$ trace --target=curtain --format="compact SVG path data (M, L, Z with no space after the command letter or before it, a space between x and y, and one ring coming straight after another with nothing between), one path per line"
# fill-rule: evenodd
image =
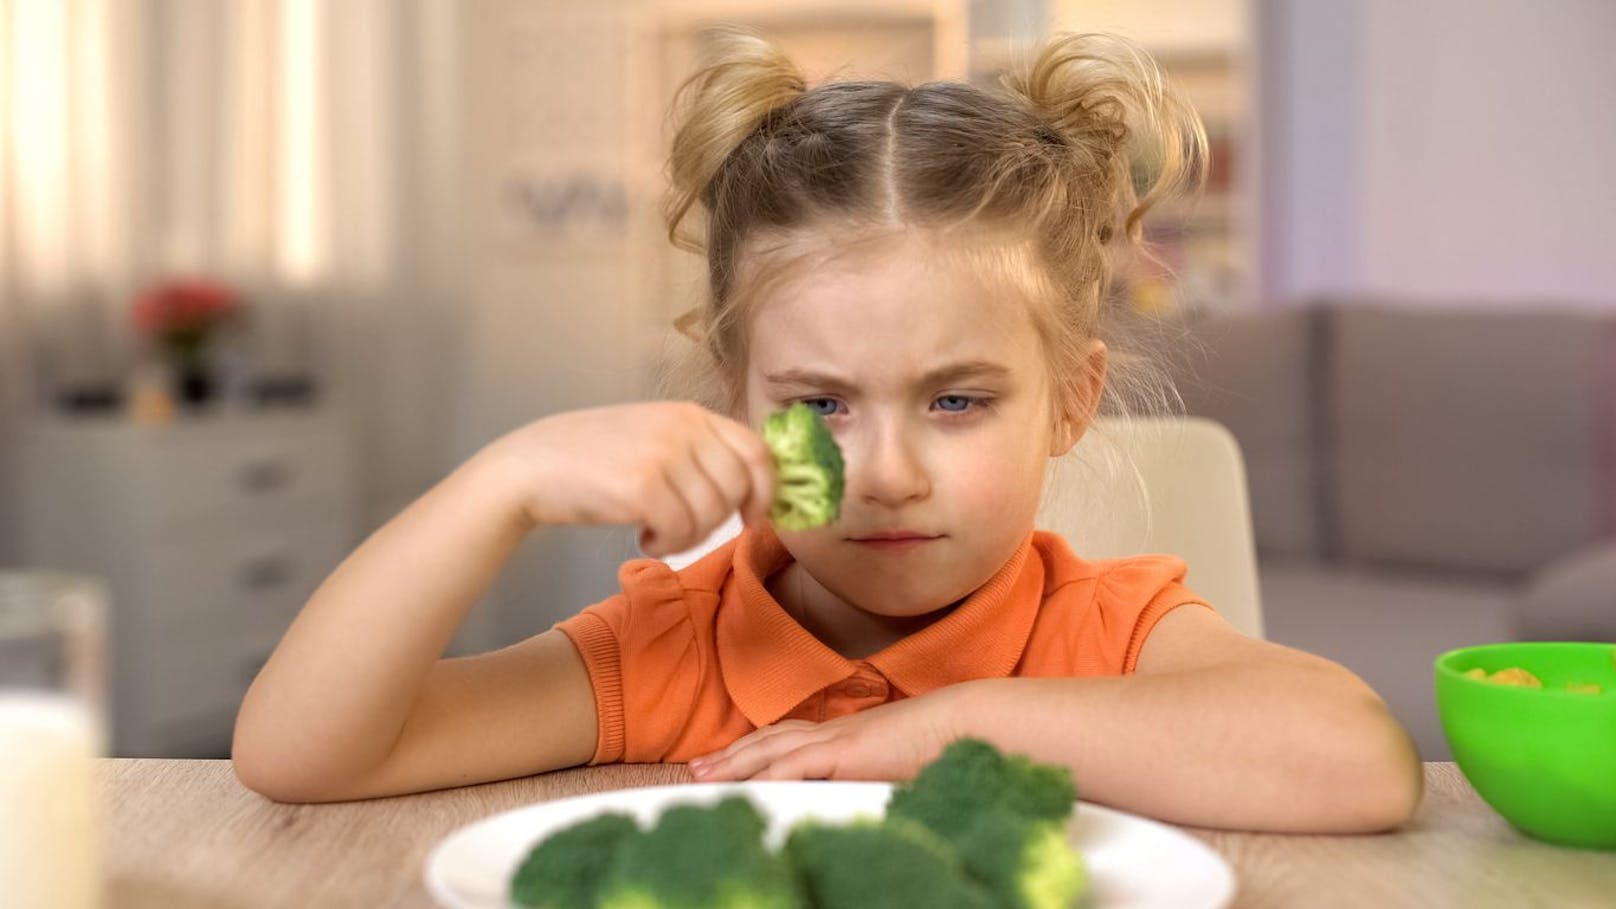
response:
M361 309L409 279L400 259L418 239L407 235L414 182L424 171L411 133L433 126L412 105L429 94L412 80L449 77L447 72L422 75L418 62L444 4L429 0L0 0L0 363L0 381L15 407L41 403L73 384L120 381L139 352L128 315L132 296L155 278L200 273L237 285L253 306L253 339L261 360L305 357L311 349L310 333L342 319L320 311L336 300Z

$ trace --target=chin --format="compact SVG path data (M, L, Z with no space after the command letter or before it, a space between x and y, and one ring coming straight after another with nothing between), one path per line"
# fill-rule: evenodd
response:
M887 618L916 618L925 616L947 608L967 596L951 597L945 594L911 596L900 600L893 598L891 585L883 585L867 592L857 590L849 591L845 594L839 591L833 591L845 601L856 604L862 612Z

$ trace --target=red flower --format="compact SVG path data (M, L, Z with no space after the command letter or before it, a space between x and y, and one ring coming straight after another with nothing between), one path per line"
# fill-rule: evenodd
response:
M240 299L235 290L223 283L203 278L170 279L157 284L140 295L135 302L133 312L135 329L143 336L154 337L166 344L177 346L200 346L212 329L234 317L240 307Z

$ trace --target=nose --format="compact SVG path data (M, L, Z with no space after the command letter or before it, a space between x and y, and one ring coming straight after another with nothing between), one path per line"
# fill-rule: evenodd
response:
M848 465L848 494L871 504L894 507L926 498L932 489L929 472L914 439L894 420L868 426L857 441Z

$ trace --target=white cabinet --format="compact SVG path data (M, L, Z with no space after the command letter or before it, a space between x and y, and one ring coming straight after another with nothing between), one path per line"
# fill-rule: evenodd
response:
M353 449L347 428L331 414L197 418L158 428L97 421L36 425L27 431L21 460L22 544L25 564L101 575L109 587L108 676L113 754L120 756L221 756L227 752L236 711L250 682L308 596L357 542Z

